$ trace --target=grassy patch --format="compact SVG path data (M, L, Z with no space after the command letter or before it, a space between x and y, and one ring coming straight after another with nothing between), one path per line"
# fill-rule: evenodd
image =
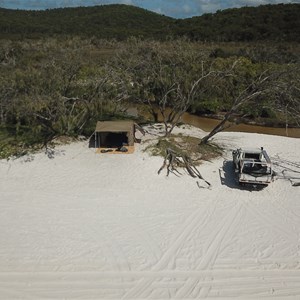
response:
M24 126L20 129L21 133L17 134L16 133L14 128L4 127L0 127L0 159L7 159L10 157L15 156L17 157L25 155L28 153L33 152L42 147L43 143L43 137L42 135L32 133L28 128Z
M169 137L162 137L158 138L157 142L145 148L145 151L149 153L154 156L160 156L164 157L168 148L172 149L174 151L181 156L188 156L193 160L195 164L200 164L204 160L208 161L220 156L222 153L222 149L218 146L214 144L200 145L201 139L195 137L189 136L185 136L181 134L176 135L172 135Z
M7 159L12 156L21 156L26 154L27 153L27 149L25 149L24 144L24 143L11 137L7 136L1 132L0 137L1 142L0 143L0 159Z

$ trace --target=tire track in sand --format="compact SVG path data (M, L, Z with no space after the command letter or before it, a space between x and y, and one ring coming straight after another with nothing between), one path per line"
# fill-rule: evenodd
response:
M276 222L274 222L274 216L270 216L270 212L268 210L264 210L263 215L262 212L250 201L245 204L247 208L247 212L248 210L253 216L255 218L259 221L271 228L276 229L276 231L282 235L291 243L293 243L297 238L298 240L298 235L294 232L290 230L286 230L285 226L281 226L277 224L283 219L282 214L281 214L275 210L272 211L273 215L277 213L278 217ZM288 218L287 214L286 217Z
M225 238L227 234L232 233L237 229L242 219L243 213L244 212L242 203L236 203L233 211L231 210L226 216L223 222L220 222L218 227L211 234L209 239L210 241L207 248L206 252L203 256L197 268L201 270L206 270L211 269L215 262L218 256L222 243ZM202 278L189 278L181 288L177 292L175 298L180 299L184 298L188 298L201 279ZM208 294L211 287L207 286L200 289L199 298L206 297ZM205 275L203 279L205 282Z
M220 299L222 297L229 299L239 299L243 298L252 299L273 299L277 296L281 299L298 299L300 294L300 270L267 270L215 270L193 271L178 271L174 270L153 272L154 271L98 272L38 272L34 271L30 272L0 272L0 298L8 300L17 299L88 299L121 299L124 294L143 280L147 283L146 289L142 286L137 296L132 297L131 299L174 299L175 291L183 285L187 278L195 278L199 280L197 286L193 287L193 293L184 299L200 299L198 289L206 287L212 291L206 298Z
M175 234L175 238L172 240L170 248L166 251L157 263L153 266L152 271L155 272L163 270L173 261L175 255L182 246L186 240L190 237L194 229L198 227L204 227L207 223L210 217L215 210L218 202L218 200L216 200L214 205L208 205L208 209L201 207L194 212L185 222L179 231ZM154 277L150 280L149 278L140 280L137 284L122 297L122 299L128 299L139 298L141 291L145 290L151 284L155 281L156 277ZM203 213L204 210L204 217L200 217Z

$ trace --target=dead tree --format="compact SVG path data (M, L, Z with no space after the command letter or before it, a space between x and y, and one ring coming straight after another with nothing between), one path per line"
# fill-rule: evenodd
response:
M175 126L179 123L183 114L187 111L194 101L196 96L201 93L200 91L201 87L200 86L203 81L212 76L216 76L216 72L209 69L206 73L202 72L201 76L197 78L194 82L192 82L188 88L184 87L187 84L174 83L173 87L164 95L159 103L158 107L160 112L162 116L162 121L165 127L165 136L169 136L173 130ZM171 95L172 99L168 99Z
M250 84L244 89L235 97L232 105L230 109L226 113L223 118L211 131L211 132L201 139L201 144L205 144L216 134L233 125L228 123L228 122L234 113L239 112L242 107L247 104L254 100L265 93L270 89L270 81L274 80L275 75L267 75L265 71L259 75L259 76L255 81Z
M204 181L208 186L211 186L211 184L203 178L201 174L195 165L190 158L186 155L182 155L177 153L173 150L169 148L167 148L166 153L163 164L159 170L158 169L158 174L160 174L162 170L166 168L167 170L167 175L168 177L170 173L172 173L177 176L181 176L183 174L178 171L178 168L182 168L187 171L187 172L191 177L200 179ZM199 184L198 185L200 188Z

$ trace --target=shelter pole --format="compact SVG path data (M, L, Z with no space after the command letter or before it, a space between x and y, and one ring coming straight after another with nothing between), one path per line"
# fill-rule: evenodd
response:
M94 132L95 136L95 148L97 148L97 135L96 131Z

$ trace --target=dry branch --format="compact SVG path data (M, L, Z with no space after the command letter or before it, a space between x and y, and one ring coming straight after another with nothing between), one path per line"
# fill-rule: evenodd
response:
M194 178L198 178L202 180L209 186L211 186L211 184L203 178L201 174L190 158L186 155L181 155L177 153L173 150L169 148L166 151L166 156L165 156L163 164L158 171L158 174L160 174L162 170L166 168L167 170L167 176L171 173L172 173L177 176L183 175L178 171L178 168L182 168L186 170L189 175Z

